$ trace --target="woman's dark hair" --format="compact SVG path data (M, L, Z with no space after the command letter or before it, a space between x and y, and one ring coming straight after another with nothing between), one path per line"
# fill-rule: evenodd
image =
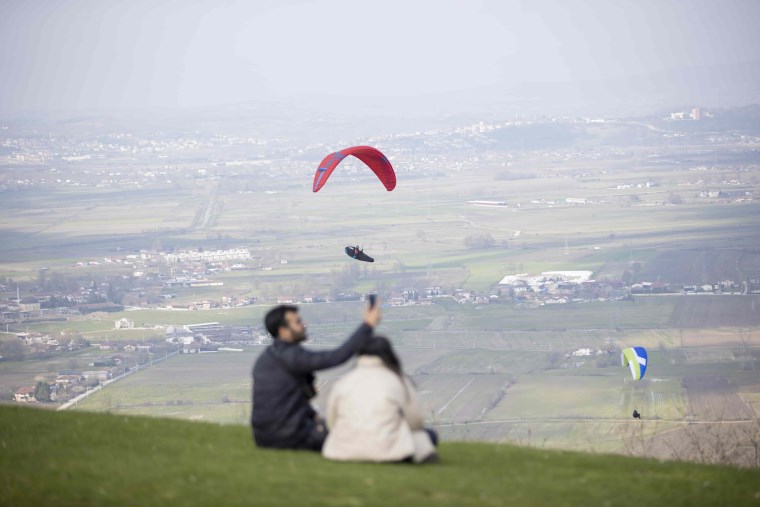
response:
M287 325L285 318L286 313L293 312L298 312L298 308L296 306L288 305L279 305L268 312L265 317L265 324L267 331L271 334L273 338L278 338L279 328Z
M391 343L389 339L383 336L376 336L365 341L357 353L360 355L365 355L376 356L380 358L386 367L401 377L403 376L400 360L394 351Z

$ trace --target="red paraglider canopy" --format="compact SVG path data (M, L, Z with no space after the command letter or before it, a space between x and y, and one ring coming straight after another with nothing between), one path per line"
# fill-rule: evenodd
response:
M396 177L392 166L386 157L378 150L372 147L366 146L357 146L338 151L326 156L319 165L314 177L313 192L319 191L324 185L333 171L340 163L345 158L350 155L354 156L366 164L377 176L388 191L392 191L396 185Z

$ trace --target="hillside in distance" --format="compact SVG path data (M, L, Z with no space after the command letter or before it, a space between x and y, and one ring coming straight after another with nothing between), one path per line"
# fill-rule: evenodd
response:
M444 443L441 449L442 465L354 464L327 462L318 454L255 449L248 428L138 417L56 412L0 405L0 436L3 450L0 456L0 502L4 505L113 505L344 505L383 506L394 505L517 505L526 506L551 505L689 505L755 505L760 495L760 471L560 451L495 444Z

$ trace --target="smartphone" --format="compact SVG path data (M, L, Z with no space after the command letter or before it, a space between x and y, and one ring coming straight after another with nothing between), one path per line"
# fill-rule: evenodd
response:
M377 295L375 294L369 294L369 303L371 308L375 306L376 304L377 299Z

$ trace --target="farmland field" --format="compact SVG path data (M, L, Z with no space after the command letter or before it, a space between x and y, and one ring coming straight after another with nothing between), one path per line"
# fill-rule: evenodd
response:
M254 349L241 353L227 353L180 355L158 365L153 366L112 385L78 403L76 409L159 416L229 423L246 424L250 416L250 371L259 349Z
M739 280L745 278L745 273L756 273L760 267L760 252L746 249L735 249L726 248L711 250L700 249L668 251L658 253L654 258L647 262L638 277L643 280L658 279L663 282L668 283L698 284L709 283L714 280Z
M721 421L727 419L744 419L751 420L757 416L751 406L741 399L737 393L737 386L724 377L687 377L683 379L683 384L688 394L689 406L689 412L703 420Z
M588 418L609 418L621 416L619 402L624 381L619 375L593 376L560 376L522 375L517 383L511 386L502 401L488 413L488 419L497 419Z
M729 326L742 327L760 327L760 305L757 298L728 295L719 297L701 296L679 298L672 315L670 327L679 328L709 328Z

